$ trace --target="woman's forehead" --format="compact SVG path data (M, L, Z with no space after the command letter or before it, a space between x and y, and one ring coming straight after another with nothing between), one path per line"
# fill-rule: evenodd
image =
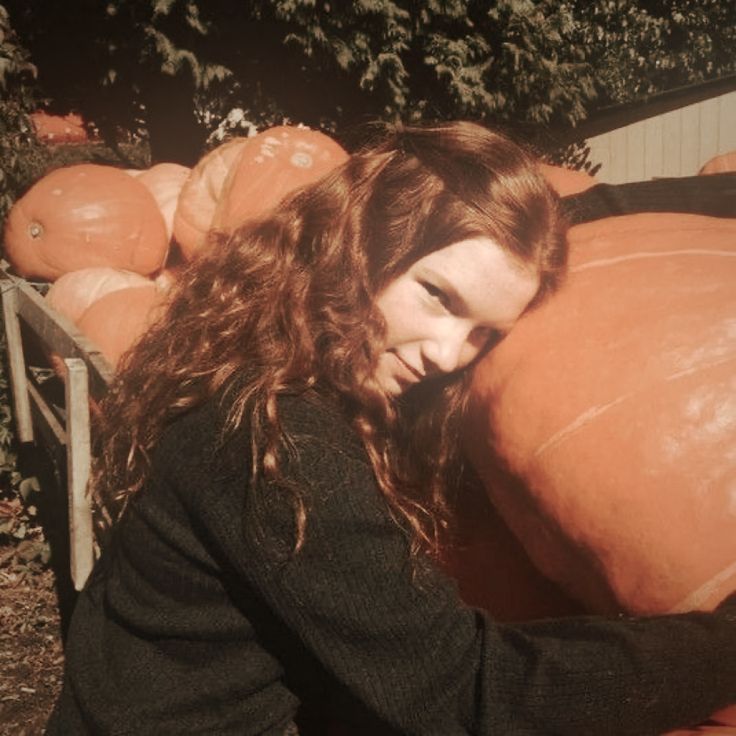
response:
M469 316L485 321L488 315L493 315L493 322L514 322L519 314L519 304L526 306L534 297L539 287L539 275L533 266L526 266L489 237L475 237L453 243L429 254L420 259L409 269L416 277L430 277L439 281L438 287L452 291Z

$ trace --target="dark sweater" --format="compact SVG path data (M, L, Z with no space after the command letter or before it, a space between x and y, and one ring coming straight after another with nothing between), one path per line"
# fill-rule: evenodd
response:
M221 415L214 401L177 421L166 431L153 457L149 481L121 521L76 606L68 641L64 687L49 734L281 734L301 703L344 723L346 734L411 734L419 736L492 735L496 736L653 734L705 719L711 712L736 700L736 614L733 610L646 619L569 618L515 626L502 625L460 603L454 584L425 560L411 565L407 535L388 512L356 434L335 408L315 397L282 399L279 411L296 450L284 464L285 476L305 489L308 506L306 540L299 554L290 555L294 526L290 493L279 487L249 488L249 436L241 429L225 448L216 449Z

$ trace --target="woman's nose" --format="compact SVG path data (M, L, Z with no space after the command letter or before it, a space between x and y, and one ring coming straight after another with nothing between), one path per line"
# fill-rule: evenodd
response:
M448 373L460 369L469 363L478 352L478 348L470 338L470 330L463 327L455 327L452 329L448 329L424 341L422 348L422 353L426 364L425 369L428 374L439 372Z

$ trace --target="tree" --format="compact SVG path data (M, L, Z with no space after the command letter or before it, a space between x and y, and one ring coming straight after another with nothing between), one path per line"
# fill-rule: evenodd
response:
M364 118L419 120L429 118L466 117L504 122L523 119L535 124L581 119L594 87L581 51L565 41L575 28L568 7L548 0L501 0L489 11L487 2L450 0L359 0L339 6L313 0L279 0L242 3L232 0L104 0L72 0L51 6L39 0L10 0L13 18L31 50L46 92L58 105L79 110L98 124L107 140L115 136L117 127L132 131L141 122L151 136L152 158L189 162L198 156L208 129L233 106L241 106L256 124L263 125L287 119L338 132Z
M29 114L36 105L34 90L36 73L36 67L31 63L29 53L22 45L11 27L8 15L4 7L0 6L0 104L0 223L4 219L17 195L26 185L32 176L33 162L41 158L41 149L35 138Z
M594 71L600 104L614 104L634 101L662 91L703 81L707 79L736 73L736 4L714 0L641 0L637 4L626 0L576 0L573 11L577 19L577 44L596 51L588 56Z
M144 130L150 138L153 159L190 163L201 154L206 138L232 108L242 108L245 117L259 127L288 120L326 129L339 137L354 123L367 118L414 120L461 117L504 124L532 135L542 127L569 127L584 118L595 105L621 101L736 69L736 5L712 0L503 0L360 0L339 3L328 0L74 0L56 4L35 0L6 0L14 23L28 46L46 94L59 106L76 109L98 124L109 144L122 131Z

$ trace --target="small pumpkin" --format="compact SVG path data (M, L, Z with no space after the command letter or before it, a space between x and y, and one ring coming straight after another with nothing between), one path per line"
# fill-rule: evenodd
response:
M71 113L64 116L48 114L44 111L37 111L30 115L37 139L42 142L48 144L73 143L86 143L89 137L83 121L79 115Z
M283 125L270 128L248 139L226 178L213 220L213 227L227 231L234 229L247 220L265 213L279 203L287 194L300 187L314 182L348 159L348 154L338 143L324 133L304 127Z
M79 164L55 170L40 179L11 208L5 225L4 238L6 258L20 275L52 281L67 272L95 266L109 266L146 274L156 271L165 261L168 249L166 226L155 199L144 185L121 170L113 167L91 164Z
M192 168L179 193L173 220L173 235L184 256L189 259L202 249L209 231L228 171L234 163L248 140L246 137L236 137L215 148L208 153Z
M736 345L733 330L736 319L733 285L736 281L736 220L682 214L644 213L600 220L571 228L571 274L560 292L526 315L475 369L465 445L497 510L522 543L535 565L592 612L656 613L711 608L736 587L736 517L732 500L736 474L733 441L736 431Z
M80 331L95 344L113 368L117 366L122 355L129 350L155 320L163 306L165 301L165 294L151 281L149 284L116 290L101 297L91 304L78 320L77 324Z
M736 171L736 151L730 151L716 156L707 161L701 168L697 174L701 175L724 173L732 172Z
M173 238L173 227L174 217L178 202L179 195L184 184L191 172L190 168L179 164L163 162L155 165L138 173L136 178L150 191L157 203L164 219L169 240Z
M45 299L51 307L75 324L90 305L103 296L116 290L138 286L146 286L151 283L150 279L140 274L110 267L92 267L63 274L53 283L46 294Z

